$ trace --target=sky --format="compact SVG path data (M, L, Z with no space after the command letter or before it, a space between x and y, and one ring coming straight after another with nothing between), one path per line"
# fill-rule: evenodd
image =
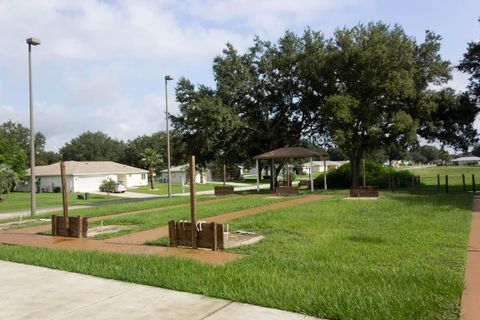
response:
M212 63L215 56L220 55L227 42L231 42L240 52L251 46L256 35L265 40L276 41L287 29L300 34L307 26L330 37L336 28L351 27L360 22L379 21L402 25L407 33L422 43L426 29L443 36L441 55L455 66L462 57L468 42L480 40L480 0L404 0L400 1L384 0L217 0L134 0L128 1L102 0L0 0L0 123L10 120L29 126L28 83L28 47L25 40L30 37L39 38L43 43L32 48L35 131L39 131L47 136L46 149L56 151L73 138L86 131L102 131L113 137L126 141L139 135L148 134L165 129L165 92L164 75L172 75L175 79L186 77L193 82L214 86ZM465 90L469 76L454 70L452 81L447 85L459 90ZM169 111L174 114L178 112L174 94L175 80L169 82L168 91ZM475 128L480 129L478 120Z

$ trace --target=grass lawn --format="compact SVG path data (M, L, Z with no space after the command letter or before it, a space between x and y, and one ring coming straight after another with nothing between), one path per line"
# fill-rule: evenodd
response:
M414 195L400 192L383 193L377 201L349 201L336 197L243 217L229 222L231 230L239 229L259 232L266 237L261 243L231 250L247 255L243 259L220 266L212 266L181 258L56 250L0 245L0 259L37 265L178 290L293 311L330 319L458 319L460 299L463 288L463 276L471 214L471 194ZM240 202L232 199L230 207L213 203L200 208L202 216L239 208ZM148 217L139 215L139 220L147 226ZM168 215L176 215L177 211L170 211Z
M128 189L129 192L145 193L150 194L160 195L164 195L168 194L168 183L154 183L155 190L150 189L150 186L144 186ZM196 192L202 191L206 191L213 190L215 185L220 185L218 184L202 184L198 183L196 186ZM172 184L172 193L175 194L182 193L182 189L181 184ZM189 188L187 185L185 188L185 193L189 193Z
M30 193L22 192L13 192L2 196L7 200L0 203L0 214L6 212L28 210L30 209ZM37 208L62 207L62 193L36 193L36 200ZM77 194L69 193L68 196L68 201L69 205L89 204L90 203L105 201L111 201L121 199L118 197L108 197L105 195L90 194L88 200L77 200Z
M445 174L449 176L449 183L461 185L462 183L462 174L465 174L467 182L471 182L471 177L474 173L476 177L480 183L480 166L477 167L473 166L430 166L426 167L403 167L399 169L408 169L413 175L420 175L421 181L425 184L437 185L437 174L441 175L441 181L443 182L445 178Z
M167 225L169 220L190 219L190 207L181 207L168 209L157 212L148 212L139 214L116 217L112 217L107 220L103 221L103 226L112 225L131 225L131 228L114 233L99 235L94 239L104 239L117 236L154 228ZM261 206L283 201L291 200L297 197L272 197L269 195L260 197L242 198L233 199L229 201L225 201L213 203L206 205L201 205L197 207L197 215L199 219L233 211L237 211ZM94 222L89 224L92 227L98 226L102 222Z

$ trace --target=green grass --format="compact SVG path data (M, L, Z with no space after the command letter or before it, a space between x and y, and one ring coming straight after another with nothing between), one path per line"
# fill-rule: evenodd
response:
M143 193L159 195L164 195L168 194L168 184L158 182L154 184L155 190L150 189L150 186L143 186L129 189L128 191L131 192ZM202 184L198 183L196 186L196 192L213 190L215 185L216 184ZM182 193L182 189L181 184L172 184L172 193L175 194ZM189 193L189 188L188 185L185 189L185 193Z
M122 230L118 232L99 235L94 239L103 239L145 230L167 225L169 220L190 219L190 207L181 207L179 208L172 208L156 212L155 211L132 215L117 217L112 217L107 220L103 221L103 226L112 225L130 225L131 228ZM247 199L243 198L232 199L228 201L217 202L206 205L201 205L197 207L197 217L200 219L229 212L253 208L278 202L291 200L297 197L279 197L264 196L260 197L252 197ZM102 222L94 222L89 225L93 227L100 225Z
M465 194L441 195L414 195L398 192L394 194L386 193L377 201L346 201L338 197L243 217L229 222L231 230L239 229L255 231L264 235L265 239L261 243L232 250L247 255L240 260L221 266L213 266L179 258L140 255L140 256L31 248L6 245L0 245L0 259L20 262L178 290L293 311L330 319L459 319L459 306L463 285L464 267L471 216L471 196ZM228 211L238 204L232 201L232 208L221 208ZM213 211L215 204L210 204Z
M2 196L7 201L0 202L0 213L16 211L29 210L30 208L30 193L22 192L13 192ZM62 193L36 193L36 202L37 208L41 208L62 207ZM89 194L89 200L77 200L77 194L69 193L68 196L68 201L69 205L89 204L97 202L119 200L119 197L108 197L105 195Z
M462 174L464 174L466 178L466 184L471 183L471 177L473 173L480 183L480 167L470 166L430 166L428 167L411 167L413 168L405 167L400 169L407 169L413 174L421 177L421 182L427 185L437 185L437 175L439 174L441 178L441 183L443 184L445 180L445 175L449 175L449 184L456 185L462 185Z

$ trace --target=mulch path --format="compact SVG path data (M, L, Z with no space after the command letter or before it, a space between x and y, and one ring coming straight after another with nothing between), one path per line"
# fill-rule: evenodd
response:
M472 220L470 236L468 247L467 260L465 271L465 286L461 301L461 315L463 320L469 320L480 319L480 198L475 197L473 201L473 205Z
M105 240L99 240L81 239L62 237L55 237L36 234L38 232L49 230L50 226L48 225L0 232L0 243L7 244L46 248L57 249L80 250L91 250L104 252L138 254L151 254L163 256L171 256L187 258L202 262L213 264L221 264L241 258L243 255L225 252L199 249L198 250L182 248L163 247L143 245L145 242L157 239L162 237L168 235L168 227L163 227ZM281 208L331 197L324 195L311 195L303 197L249 209L227 213L204 219L208 222L223 222L244 216L258 213L273 209ZM178 205L153 209L149 209L126 213L121 213L121 215L132 214L143 212L163 210L169 208L181 206L188 206L189 204ZM239 197L230 197L226 198L199 202L199 205L213 202L230 200ZM104 216L91 219L94 221L107 218L109 216Z

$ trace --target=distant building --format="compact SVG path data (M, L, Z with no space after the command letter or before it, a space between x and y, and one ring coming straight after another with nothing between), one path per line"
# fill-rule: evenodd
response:
M312 173L323 173L325 169L325 164L326 166L327 172L336 169L342 165L346 163L349 163L349 161L331 161L327 160L324 165L324 161L312 161L313 166L313 170ZM306 174L310 172L310 168L311 162L307 162L302 165L303 170Z
M170 168L171 178L171 183L184 183L184 184L188 183L189 176L188 173L188 164L178 166ZM206 183L212 181L211 173L209 169L205 169L200 172L200 170L196 170L196 175L195 179L196 183ZM166 183L168 180L168 170L166 169L161 171L161 180Z
M473 156L470 156L466 157L462 157L455 159L451 160L451 162L455 165L479 165L480 163L480 157Z
M98 191L101 184L104 180L109 179L117 182L121 182L127 187L148 185L147 175L148 171L143 169L137 168L110 161L65 161L67 192L87 192ZM61 187L60 162L54 164L43 166L35 166L35 172L37 188L37 192L53 192L56 187ZM22 181L16 191L30 191L30 180ZM25 175L30 176L30 168Z

